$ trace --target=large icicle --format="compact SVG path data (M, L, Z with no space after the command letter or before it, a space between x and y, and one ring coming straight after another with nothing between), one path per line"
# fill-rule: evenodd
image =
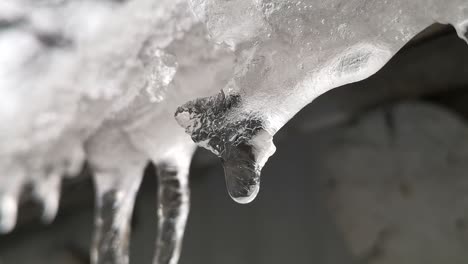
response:
M96 134L87 144L87 152L90 165L94 173L94 177L96 193L96 204L95 231L93 243L91 251L92 263L97 264L127 264L129 260L128 248L130 236L130 222L132 215L136 193L138 191L147 159L134 149L126 137L119 129L111 126L107 126Z
M180 124L184 126L188 132L192 134L192 139L197 142L202 146L212 151L221 158L225 173L226 183L230 196L236 201L240 203L247 203L253 200L259 191L260 177L260 171L269 156L273 154L275 150L270 134L264 130L264 126L261 120L254 117L248 117L230 124L229 120L236 118L229 115L229 111L239 106L239 96L226 96L223 91L217 96L196 100L178 109L176 113L176 117Z
M465 37L468 5L466 0L456 0L445 2L434 0L397 0L393 1L335 0L326 1L316 0L240 0L228 1L206 0L191 0L192 8L199 18L204 21L214 41L228 45L234 50L237 57L234 76L219 95L192 101L179 108L175 117L196 143L210 150L223 159L230 194L237 202L250 202L258 191L259 173L266 160L274 153L272 137L290 118L317 97L330 89L367 78L377 71L404 45L415 35L435 22L450 23L456 26L460 36Z
M172 119L177 106L193 98L211 96L223 88L218 95L190 102L177 110L177 119L197 143L213 151L222 159L229 193L237 202L246 203L254 199L259 190L260 172L268 157L274 153L273 136L293 115L319 95L332 88L368 77L380 68L412 37L434 21L454 24L460 36L467 38L467 0L454 0L444 3L437 0L397 0L393 1L337 0L290 0L192 0L193 11L206 23L198 23L187 6L190 0L74 1L25 1L0 1L0 124L6 124L0 131L0 229L7 232L14 227L19 196L26 181L33 180L38 197L45 203L45 218L52 219L58 205L59 176L65 171L76 171L82 159L67 156L87 140L87 157L95 173L97 197L96 237L93 252L93 263L128 263L129 223L136 193L147 159L159 165L161 222L155 263L174 264L178 258L188 207L187 170L194 145ZM215 41L224 44L215 45L207 40L208 32ZM225 50L228 45L237 57Z
M162 162L157 165L158 183L158 231L154 264L177 264L180 255L184 231L190 207L190 190L188 184L188 177L190 161L193 152L186 152L184 153L179 153L178 157L174 157L174 160L169 160L166 162ZM193 145L188 147L193 149Z

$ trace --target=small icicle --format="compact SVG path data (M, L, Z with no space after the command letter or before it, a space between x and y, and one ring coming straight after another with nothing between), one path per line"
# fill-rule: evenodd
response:
M85 154L84 150L81 145L79 145L71 149L71 152L70 157L67 161L67 166L65 166L65 174L64 176L68 178L72 178L79 175L79 174L82 170L84 166L85 158Z
M153 264L176 264L179 260L185 227L190 208L190 192L188 184L188 177L191 153L187 156L187 161L181 162L183 158L179 157L179 161L162 163L157 164L158 180L158 230L155 259Z
M11 232L14 228L16 224L17 220L18 207L19 201L19 197L25 182L26 173L24 169L13 162L6 166L3 164L0 166L4 174L0 179L0 233L7 233Z
M455 28L459 37L468 43L468 20L461 23L454 25Z
M227 149L221 157L222 164L224 169L227 190L231 198L238 203L245 204L250 202L256 198L260 188L260 170L256 169L256 164L254 156L252 152L252 147L243 143L236 146L227 145Z
M58 212L60 195L61 188L62 174L60 170L53 169L50 173L46 174L42 177L36 177L33 183L34 193L38 200L42 203L43 207L43 212L41 218L43 222L48 224L52 222L55 218Z
M17 219L18 203L18 199L19 198L14 195L10 194L0 194L0 233L4 234L7 233L11 232L14 228L16 224Z

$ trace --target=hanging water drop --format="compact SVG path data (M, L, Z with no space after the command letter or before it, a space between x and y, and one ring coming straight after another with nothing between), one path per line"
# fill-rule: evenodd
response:
M224 170L227 190L232 199L237 202L243 204L251 202L258 194L260 187L260 171L256 169L255 162L255 158L252 152L252 147L245 144L240 144L234 147L228 147L221 159Z
M455 28L459 37L468 43L468 20L463 22L458 24L459 25L454 25Z
M275 147L272 141L272 135L264 129L265 123L253 113L246 117L241 115L240 119L231 118L226 113L230 111L236 111L242 103L238 94L227 94L222 90L218 95L194 100L185 104L177 109L175 116L179 124L185 128L195 142L208 149L220 157L224 170L227 190L232 199L237 202L243 204L253 201L256 197L260 189L260 176L261 170L268 159L275 151Z

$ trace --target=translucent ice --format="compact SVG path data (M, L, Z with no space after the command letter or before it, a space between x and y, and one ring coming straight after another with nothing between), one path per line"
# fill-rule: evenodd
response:
M260 172L269 157L274 153L273 136L290 118L319 95L333 88L368 77L379 69L412 37L433 22L452 23L466 40L468 9L466 0L454 0L444 3L434 0L403 0L370 2L362 0L292 1L268 0L135 0L129 1L59 0L0 0L0 124L4 124L0 130L0 231L7 232L14 228L20 194L25 184L32 183L34 192L43 205L43 219L50 222L57 213L61 176L77 174L86 157L94 173L97 195L96 229L93 251L93 263L127 263L131 212L145 165L150 161L157 165L159 186L158 205L159 226L155 264L175 264L179 256L182 237L189 208L188 167L196 143L209 149L220 157L224 167L229 194L238 202L247 203L254 199L259 190ZM193 138L186 135L173 118L175 111L177 120Z
M188 172L191 158L196 146L177 124L173 117L176 107L185 101L202 94L207 95L215 93L218 88L224 85L232 72L233 56L228 50L214 45L208 41L205 29L193 16L184 1L172 6L173 10L168 19L156 23L155 28L174 28L173 39L161 39L162 33L154 32L141 41L136 57L149 75L143 74L138 86L133 87L132 95L123 96L112 104L110 113L86 142L86 152L95 173L96 186L98 190L110 180L122 178L125 183L113 182L107 192L126 194L122 201L98 191L98 216L96 223L95 243L93 249L93 263L115 263L128 263L128 239L129 227L123 224L116 227L115 221L124 219L128 223L132 206L142 172L142 166L151 161L158 167L158 229L157 246L154 262L160 264L174 264L178 261L185 225L189 210ZM102 214L106 201L114 206L113 213ZM127 71L132 72L134 68L128 67ZM129 172L131 166L137 166ZM127 183L135 180L135 184Z
M272 139L269 133L264 130L260 120L255 118L247 118L231 123L228 121L237 117L228 115L231 109L239 106L239 96L233 96L227 97L222 90L219 95L215 97L210 97L194 101L178 109L176 115L179 123L186 127L186 131L193 132L192 139L204 147L212 151L221 158L225 173L226 179L226 183L230 196L236 201L240 203L247 203L254 199L259 190L260 176L260 171L269 156L273 154L275 149L271 141Z
M7 1L1 3L0 14L0 91L1 97L0 122L14 125L1 128L0 164L2 188L0 194L1 226L3 231L10 231L15 224L19 195L26 182L33 182L35 195L43 203L45 220L50 221L56 213L61 176L78 172L84 158L82 144L86 145L86 156L94 172L97 195L96 230L92 253L94 263L128 263L129 223L134 200L146 163L150 160L159 167L159 215L158 248L154 263L177 263L189 205L188 170L195 145L172 118L177 106L190 99L213 94L224 85L232 72L233 58L230 51L208 42L206 30L195 18L189 9L187 1L177 0L154 1L150 0L118 1L86 1Z
M19 166L13 161L6 159L0 161L3 168L8 177L4 176L0 178L0 232L4 233L8 232L12 230L16 224L17 215L19 199L20 194L23 187L26 181L26 172L23 168Z
M117 128L112 130L99 132L87 143L87 152L90 165L94 172L94 176L96 192L96 208L95 231L93 245L91 251L93 263L128 263L128 246L130 235L130 222L133 210L134 200L142 178L144 168L147 161L144 156L138 153Z
M221 157L225 168L227 184L231 197L240 202L250 202L258 192L260 171L266 161L274 152L272 137L281 127L301 109L317 97L330 89L367 78L378 70L406 43L419 32L435 22L450 23L456 27L460 36L466 39L468 16L468 3L464 0L442 1L432 0L397 0L393 1L335 0L322 1L314 0L239 0L229 1L207 0L191 0L193 12L204 22L214 41L230 46L237 58L234 75L219 95L190 102L177 109L176 117L179 122L199 145L205 147Z
M55 217L57 213L59 205L60 194L62 175L62 171L52 170L47 174L40 177L35 177L34 187L34 191L39 200L42 202L43 208L42 220L49 224Z

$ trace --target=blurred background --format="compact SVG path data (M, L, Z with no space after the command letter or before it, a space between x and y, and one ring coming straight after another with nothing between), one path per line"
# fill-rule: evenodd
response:
M262 175L262 187L258 197L252 204L240 205L232 201L226 192L221 164L215 156L201 149L196 152L191 171L192 204L180 264L279 264L290 263L339 264L346 263L369 264L468 264L468 47L449 26L434 25L416 37L380 71L369 79L333 90L317 99L286 125L275 138L277 151L264 168ZM89 171L85 168L80 177L65 180L58 218L50 225L39 224L40 207L25 196L20 211L18 228L10 234L0 237L0 263L90 264L88 255L93 223L94 193ZM149 164L135 207L131 248L131 264L151 264L156 233L156 183L155 168Z

